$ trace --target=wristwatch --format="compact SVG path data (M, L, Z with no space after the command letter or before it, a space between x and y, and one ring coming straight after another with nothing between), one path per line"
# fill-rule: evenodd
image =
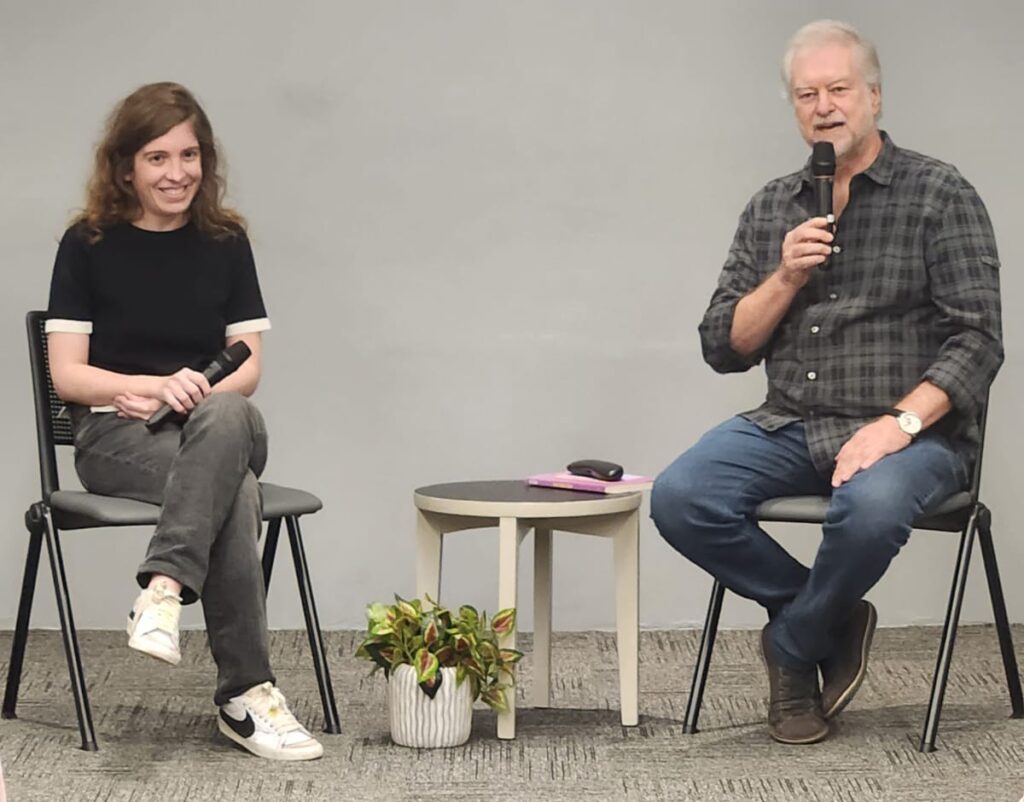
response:
M888 414L894 416L901 431L910 436L912 440L921 432L923 425L920 417L915 413L910 411L893 408L888 411Z

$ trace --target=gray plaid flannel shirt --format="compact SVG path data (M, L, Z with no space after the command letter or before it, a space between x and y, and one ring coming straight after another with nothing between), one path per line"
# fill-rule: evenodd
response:
M728 344L735 307L740 299L763 282L778 266L785 233L813 215L814 195L809 167L769 183L748 202L699 331L705 360L719 373L744 371L764 360L768 379L767 401L744 416L770 432L796 420L804 420L811 457L821 474L831 475L839 448L862 426L892 407L924 379L948 393L954 409L935 425L969 463L978 442L977 416L1003 359L997 247L986 209L972 186L951 166L897 146L883 133L883 150L868 170L851 181L850 200L838 223L830 271L817 271L801 290L764 349L744 358Z

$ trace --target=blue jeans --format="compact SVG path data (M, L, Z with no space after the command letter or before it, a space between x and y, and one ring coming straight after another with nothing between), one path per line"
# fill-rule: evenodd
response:
M823 477L811 463L803 423L796 422L771 433L737 415L710 431L659 475L652 490L651 515L664 539L675 549L719 580L725 587L764 606L769 612L768 642L774 658L792 669L807 669L831 655L835 633L848 618L855 604L880 578L909 537L913 522L921 513L967 485L967 470L944 436L926 430L909 447L885 457L832 492L829 477ZM822 533L822 540L810 569L791 556L754 521L753 512L762 501L779 496L832 494Z

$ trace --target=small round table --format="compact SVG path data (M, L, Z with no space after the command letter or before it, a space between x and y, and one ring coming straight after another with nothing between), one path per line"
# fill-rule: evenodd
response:
M613 542L620 691L621 722L627 727L638 724L638 661L639 511L642 493L600 494L530 486L523 480L462 482L427 486L414 490L414 502L417 509L416 586L418 596L424 599L428 595L439 602L443 535L473 528L499 527L499 609L517 607L518 548L531 528L534 532L534 679L531 700L534 707L550 707L550 675L552 531L558 530L610 538ZM509 692L509 712L498 714L498 738L515 738L515 695ZM515 631L500 643L504 648L515 648Z

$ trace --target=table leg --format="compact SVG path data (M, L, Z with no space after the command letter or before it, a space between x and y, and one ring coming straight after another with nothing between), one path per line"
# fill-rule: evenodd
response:
M550 529L537 527L534 534L534 597L533 680L532 703L534 707L550 707L551 643L552 615L552 533Z
M443 534L438 527L433 524L429 515L421 510L417 510L416 535L416 596L426 602L427 594L439 603L440 589Z
M519 543L527 528L514 517L502 517L499 523L499 609L513 608L517 606L517 572ZM513 739L515 735L515 716L516 696L514 686L506 691L509 712L497 714L497 735L499 739ZM514 630L498 642L501 648L516 648L516 632Z
M639 515L634 511L623 523L618 533L613 536L616 583L617 644L619 661L621 720L623 726L634 726L638 724L638 647L639 613Z

